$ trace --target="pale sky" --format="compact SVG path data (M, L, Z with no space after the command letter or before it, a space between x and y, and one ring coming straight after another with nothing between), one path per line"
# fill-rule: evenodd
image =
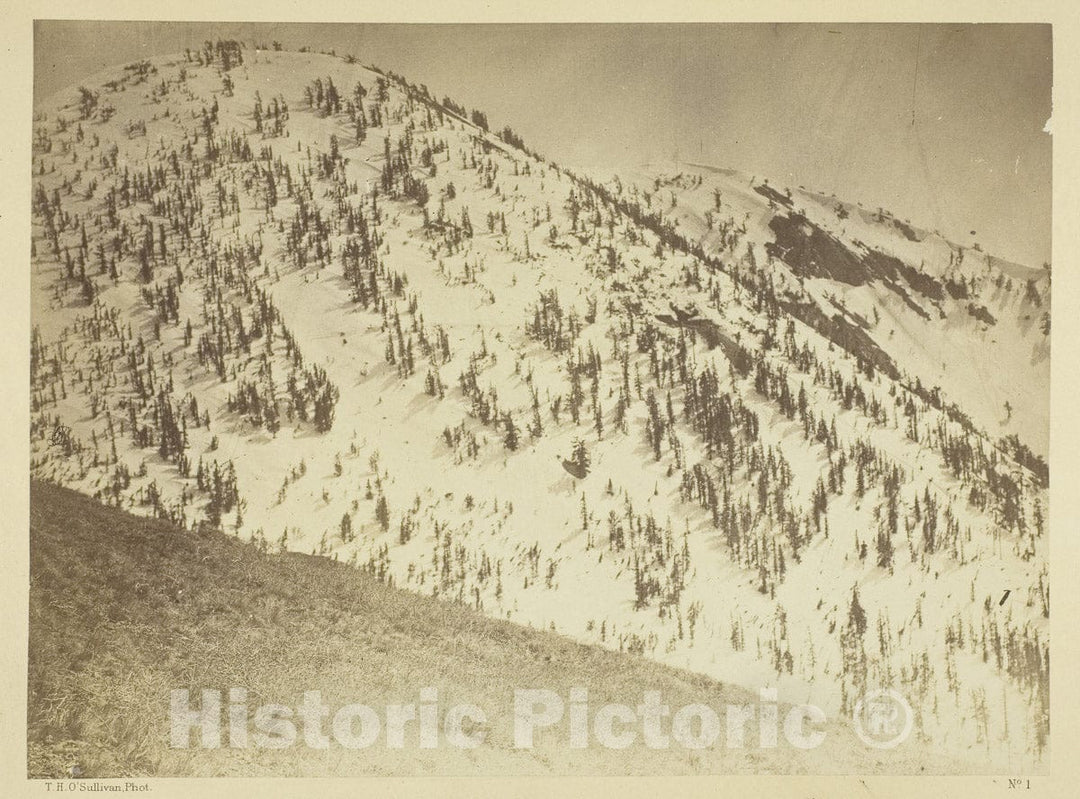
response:
M873 208L880 206L967 245L977 240L991 253L1036 266L1050 259L1051 197L1051 137L1043 131L1051 115L1052 54L1050 25L917 25L911 24L701 25L419 25L40 22L35 29L35 92L41 97L72 85L103 67L198 46L207 38L237 38L250 44L280 40L287 49L335 50L394 71L473 108L485 109L493 128L509 124L545 157L566 165L622 166L679 159L736 168L783 186L801 185Z

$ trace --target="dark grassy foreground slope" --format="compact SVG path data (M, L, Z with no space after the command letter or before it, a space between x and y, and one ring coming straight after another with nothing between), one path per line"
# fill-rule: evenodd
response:
M673 708L700 701L720 711L728 704L753 702L754 694L636 658L577 644L557 636L486 618L466 608L390 588L343 564L299 554L268 555L223 534L197 535L105 507L67 489L34 482L31 489L28 768L31 777L68 775L73 767L84 776L430 774L832 772L947 772L957 766L935 759L913 743L886 753L866 749L843 724L829 725L825 744L805 753L781 740L778 749L726 749L723 734L715 747L702 751L646 749L640 738L627 750L569 749L565 723L541 733L535 750L513 750L512 695L514 688L549 688L568 700L570 686L586 686L592 710L607 702L641 703L643 690L658 690ZM387 704L416 703L424 686L438 687L441 709L460 701L479 704L488 715L485 743L476 750L418 749L414 726L403 750L388 749L383 736L366 750L307 749L301 740L289 749L171 749L168 742L169 689L247 688L250 707L272 701L298 707L304 691L319 690L331 708L357 701L381 710Z

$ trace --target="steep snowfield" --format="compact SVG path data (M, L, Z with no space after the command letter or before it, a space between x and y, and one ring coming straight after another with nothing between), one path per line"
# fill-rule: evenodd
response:
M896 361L909 381L919 380L928 390L938 386L947 402L954 402L982 428L997 438L1014 434L1044 459L1049 453L1049 340L1050 272L1007 262L975 249L961 247L879 209L872 211L801 188L790 190L769 186L767 178L699 164L648 166L617 178L657 195L656 208L709 252L720 255L732 251L723 232L724 225L746 226L742 241L759 243L775 240L769 225L773 217L799 213L857 256L870 249L899 259L932 281L916 286L901 280L900 288L909 294L911 302L881 280L859 276L856 282L803 275L802 285L826 311L830 308L829 296L839 300L845 308L871 323L867 332ZM781 279L799 276L780 255L771 263ZM768 257L762 246L757 257Z
M241 55L164 59L92 79L99 103L82 121L75 90L38 109L36 128L32 473L115 504L194 525L203 520L270 548L330 554L405 588L472 605L489 614L690 669L750 688L776 687L781 701L816 701L832 715L850 712L858 696L879 684L903 691L916 710L919 735L942 750L998 770L1039 768L1045 756L1048 602L1044 482L1037 473L1047 445L1049 353L1039 318L1049 304L1047 277L1034 277L1042 308L1019 285L997 287L998 264L926 234L920 243L854 211L839 221L831 201L800 191L792 199L808 219L862 257L856 240L940 281L965 276L970 298L932 300L899 280L911 303L878 280L843 281L799 274L770 252L782 210L739 174L695 168L674 179L647 173L601 182L578 178L481 130L425 90L329 55L248 50ZM337 110L310 109L305 94L317 78L342 96ZM363 84L364 141L356 142L354 86ZM267 135L270 101L284 101L280 135ZM1012 432L1033 452L1010 451L1000 438ZM970 303L987 307L994 325L971 316ZM334 407L330 430L317 417L326 401ZM572 464L580 440L591 465ZM256 133L256 91L265 132Z

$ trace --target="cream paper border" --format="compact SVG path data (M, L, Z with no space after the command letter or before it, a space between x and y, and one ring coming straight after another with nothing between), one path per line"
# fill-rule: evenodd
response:
M321 797L396 796L626 796L793 797L797 799L828 799L832 797L1080 797L1080 679L1076 679L1080 642L1080 597L1075 571L1080 561L1080 496L1076 489L1080 473L1079 353L1070 344L1080 341L1080 142L1077 135L1080 74L1080 11L1075 0L891 0L825 0L801 3L781 0L743 0L649 3L638 0L557 0L548 3L414 0L380 3L329 3L322 0L233 0L227 3L192 0L177 4L106 0L100 2L0 0L0 75L0 251L5 262L0 273L0 426L0 534L0 630L0 796L49 796L42 781L26 780L26 727L29 447L29 258L33 19L77 19L296 22L1041 22L1053 24L1054 83L1053 134L1053 261L1055 269L1052 328L1050 562L1053 588L1051 765L1049 776L1030 778L1030 788L1009 788L1009 777L870 777L761 776L556 778L164 779L148 779L152 796L231 796L294 797L317 792Z

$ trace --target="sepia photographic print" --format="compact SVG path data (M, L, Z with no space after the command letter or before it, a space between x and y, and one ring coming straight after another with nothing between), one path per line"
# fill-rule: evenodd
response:
M29 361L29 527L12 533L29 551L25 679L25 775L34 793L159 790L163 777L992 776L993 790L1033 790L1071 750L1049 700L1076 668L1049 655L1071 623L1051 629L1051 329L1062 306L1053 302L1051 123L1057 41L1052 24L955 22L387 24L34 19L33 102L28 162L11 190L28 216L11 268L28 274L29 328L14 344Z

